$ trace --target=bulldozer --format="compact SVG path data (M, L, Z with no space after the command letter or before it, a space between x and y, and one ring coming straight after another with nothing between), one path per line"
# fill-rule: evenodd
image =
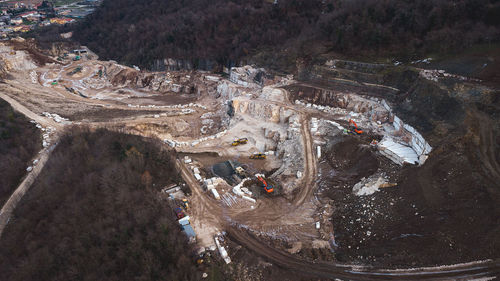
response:
M266 155L263 153L255 153L251 155L250 158L251 159L266 159Z
M237 146L241 144L245 144L249 141L248 140L247 138L240 138L236 140L235 139L232 143L232 146Z
M362 130L358 128L357 124L351 119L349 119L349 129L348 131L354 134L358 134L357 135L363 134L363 131Z

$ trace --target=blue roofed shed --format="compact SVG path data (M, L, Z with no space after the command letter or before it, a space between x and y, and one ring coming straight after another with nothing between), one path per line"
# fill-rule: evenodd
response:
M189 239L190 238L195 238L195 236L196 236L194 231L190 224L186 224L188 225L182 225L182 228L184 232L185 232Z

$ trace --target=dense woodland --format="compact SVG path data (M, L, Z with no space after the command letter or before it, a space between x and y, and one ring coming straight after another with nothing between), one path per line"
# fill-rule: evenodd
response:
M174 152L161 150L158 144L138 137L101 130L91 132L81 129L74 129L63 137L30 191L15 210L14 223L8 225L0 241L0 275L3 280L201 280L193 262L192 246L188 245L186 236L182 233L173 213L166 200L159 200L158 189L162 186L180 180L174 164Z
M23 176L27 173L26 168L31 164L31 160L42 147L40 131L21 114L14 111L12 107L6 102L0 99L0 206L6 201L20 182Z
M474 44L498 41L500 34L500 2L493 0L291 0L189 0L151 0L147 1L125 0L104 0L102 6L86 19L74 27L74 39L94 50L104 59L112 59L149 68L155 59L170 58L187 59L196 64L208 59L226 65L230 62L259 60L268 67L286 67L294 63L297 57L314 57L319 54L333 52L353 56L382 56L392 55L402 57L416 56L431 52L456 51Z

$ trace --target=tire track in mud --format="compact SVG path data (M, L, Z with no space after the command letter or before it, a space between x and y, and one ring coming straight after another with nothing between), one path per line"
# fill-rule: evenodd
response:
M500 165L497 160L497 151L495 145L494 130L494 126L489 118L483 114L476 111L470 112L478 120L477 124L479 132L479 157L483 166L486 176L493 182L499 183L500 179Z
M232 240L277 266L285 269L294 271L302 275L307 276L332 279L337 278L345 278L351 280L458 280L456 279L470 280L474 278L487 277L494 277L500 275L500 260L488 260L448 266L431 267L408 269L396 269L392 270L382 269L353 265L348 265L333 263L306 261L272 247L262 242L245 231L232 226L227 226L227 233Z
M178 160L177 165L182 177L191 188L195 200L202 204L203 219L207 219L211 223L225 227L230 237L236 242L276 265L296 272L303 275L325 278L343 278L361 280L387 279L400 280L441 280L453 278L461 278L466 279L500 275L500 260L481 261L462 265L398 270L386 270L360 266L346 265L331 263L307 261L272 247L264 242L231 224L227 215L231 211L224 208L203 193L199 184L185 165ZM293 201L293 205L302 206L306 200L312 197L315 186L315 179L317 172L316 162L309 125L310 117L288 104L283 106L301 115L301 131L303 142L305 167L304 168L304 184ZM498 163L493 156L494 152L494 141L492 133L487 131L482 126L481 131L481 157L487 160L486 167L496 179L499 175ZM35 114L14 100L0 92L0 97L4 97L14 108L30 118L36 120L41 124L57 127L61 125ZM30 181L34 181L39 172L30 174L32 179L23 181L29 187ZM44 162L40 161L36 168L41 170L48 158L48 153ZM65 93L67 98L80 101L79 97L73 97ZM99 102L95 101L88 104L104 106ZM125 108L133 111L133 108Z
M317 173L317 169L316 160L314 154L312 138L310 130L310 119L308 115L303 114L301 117L301 131L303 146L303 151L305 163L304 172L304 177L303 186L297 195L294 199L294 206L298 206L303 204L305 200L311 197L315 188L315 178Z

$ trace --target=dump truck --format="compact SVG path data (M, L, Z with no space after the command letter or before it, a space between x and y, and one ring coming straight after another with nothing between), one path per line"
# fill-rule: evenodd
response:
M266 159L266 155L263 153L255 153L251 155L250 158L251 159Z
M274 189L272 185L268 184L264 178L260 176L257 177L257 178L266 192L269 193L273 193L274 191Z
M245 144L249 141L248 140L247 138L240 138L236 140L235 139L232 143L232 146L236 146L241 144Z

